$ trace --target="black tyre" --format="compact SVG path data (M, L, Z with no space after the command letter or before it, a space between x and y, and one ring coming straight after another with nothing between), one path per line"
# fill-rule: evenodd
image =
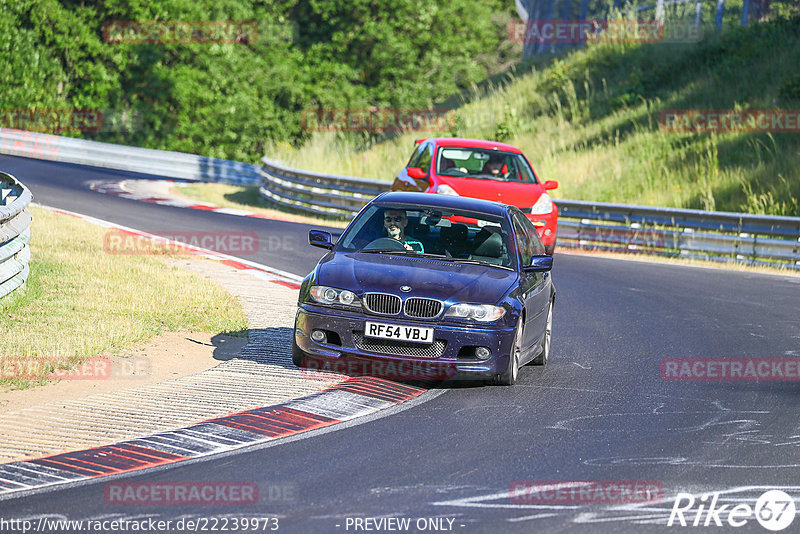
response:
M511 386L516 383L518 376L521 358L521 349L523 326L523 320L521 316L518 321L511 353L509 360L509 365L505 372L495 377L494 382L496 385Z
M292 362L298 367L304 367L304 361L306 358L306 354L299 348L293 339L292 346Z
M542 350L539 356L534 359L532 363L535 365L546 365L548 361L550 352L552 332L552 325L554 301L551 300L548 311L545 334L542 343Z

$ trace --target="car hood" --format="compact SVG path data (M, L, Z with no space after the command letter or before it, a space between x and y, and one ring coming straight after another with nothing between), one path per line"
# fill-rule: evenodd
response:
M406 285L412 288L406 295L446 300L451 299L456 301L492 304L497 303L517 280L518 274L514 271L489 266L458 263L410 256L388 255L373 253L345 253L340 252L331 255L321 261L316 270L316 284L351 290L359 294L365 292L383 292L401 295L400 286Z
M440 181L449 185L460 195L475 198L494 201L523 208L529 208L534 205L544 191L543 185L539 184L501 181L485 179L436 176Z

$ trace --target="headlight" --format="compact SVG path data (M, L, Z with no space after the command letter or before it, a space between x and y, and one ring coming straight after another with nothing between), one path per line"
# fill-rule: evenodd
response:
M553 203L551 197L546 193L542 193L542 194L534 205L531 209L531 213L540 215L543 214L549 214L553 209Z
M450 186L446 184L441 184L437 186L436 193L439 194L455 196L459 196L459 194Z
M445 317L450 317L475 320L481 322L489 322L499 320L505 313L505 309L501 307L492 305L478 304L457 303L451 306L445 314Z
M320 304L329 305L338 304L348 306L357 305L359 304L354 293L348 290L344 290L325 286L312 286L310 290L310 294L313 300Z

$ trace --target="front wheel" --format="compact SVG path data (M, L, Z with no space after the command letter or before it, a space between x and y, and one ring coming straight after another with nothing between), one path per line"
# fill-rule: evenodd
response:
M517 380L521 358L521 349L523 326L523 318L520 317L516 328L514 340L509 360L509 365L505 372L495 377L494 383L498 385L511 386L515 384Z
M533 360L533 365L546 365L548 361L550 352L552 329L553 311L554 301L551 300L549 307L544 336L542 343L542 353Z
M304 367L303 363L306 357L307 357L305 353L298 347L295 340L293 340L292 345L292 362L298 367Z

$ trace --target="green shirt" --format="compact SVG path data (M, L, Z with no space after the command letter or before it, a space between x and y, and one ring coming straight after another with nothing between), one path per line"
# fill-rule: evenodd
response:
M413 238L408 237L404 240L404 244L408 244L416 252L420 253L424 253L424 249L423 244L419 241Z

